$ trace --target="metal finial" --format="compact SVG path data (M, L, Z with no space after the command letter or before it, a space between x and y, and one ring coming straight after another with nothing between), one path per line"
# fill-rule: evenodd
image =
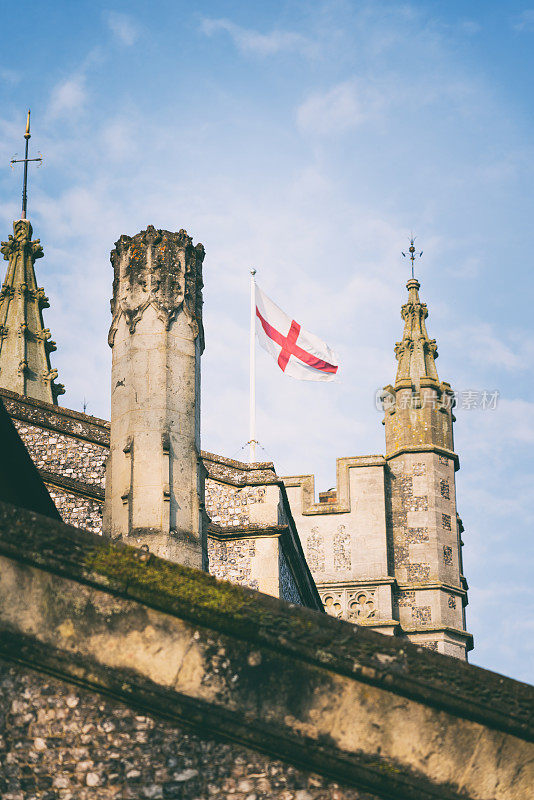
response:
M414 264L415 260L423 255L423 251L417 252L414 243L416 238L412 235L410 239L410 246L408 250L409 256L405 252L401 252L403 257L409 257L411 264L411 273L412 280L414 277Z
M27 123L24 136L25 140L25 157L22 159L17 159L13 158L10 163L12 165L16 163L23 163L24 165L23 185L22 194L22 206L21 219L26 219L27 207L27 177L28 165L29 161L42 163L42 157L28 159L28 151L29 139L31 138L30 129L30 110L28 110Z

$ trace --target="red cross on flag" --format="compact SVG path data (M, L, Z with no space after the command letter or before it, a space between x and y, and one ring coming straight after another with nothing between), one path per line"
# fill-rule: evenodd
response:
M335 378L338 368L336 356L326 343L304 329L294 320L289 317L256 285L255 289L256 303L256 333L262 347L274 357L282 371L296 379L318 381L330 381Z

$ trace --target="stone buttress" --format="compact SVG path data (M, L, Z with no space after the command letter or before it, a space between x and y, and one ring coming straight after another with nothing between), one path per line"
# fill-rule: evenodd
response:
M42 309L50 306L43 290L37 286L34 265L35 260L44 256L39 239L32 241L32 226L27 219L19 219L12 224L14 232L0 248L5 260L9 262L6 276L0 291L0 387L34 399L57 404L57 397L65 391L63 386L54 382L57 377L57 370L51 368L50 353L56 349L55 343L50 340L50 330L44 327Z
M121 538L138 546L144 545L161 557L197 568L207 568L204 498L204 469L200 457L200 358L204 348L202 317L202 268L204 249L200 243L195 246L184 230L174 233L150 227L133 237L121 236L111 254L114 271L112 310L113 317L108 341L112 349L111 423L110 456L107 471L104 530L113 538Z
M408 300L401 312L404 323L403 339L395 347L398 366L395 386L385 386L384 397L387 471L386 476L387 495L386 506L391 565L396 581L393 610L403 633L416 643L427 643L430 635L436 649L443 653L465 658L472 645L472 636L465 631L465 606L467 602L467 584L463 576L461 553L461 522L457 516L455 492L455 471L459 466L453 443L454 395L449 384L439 380L435 362L437 355L436 341L429 338L425 324L429 312L418 296L419 282L413 278L407 282Z

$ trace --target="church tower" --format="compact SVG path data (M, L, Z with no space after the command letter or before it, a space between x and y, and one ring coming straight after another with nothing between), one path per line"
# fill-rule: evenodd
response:
M38 287L34 267L35 260L43 256L43 250L39 240L32 240L33 231L30 222L26 219L27 203L27 172L28 162L41 160L28 158L28 143L30 136L30 112L28 117L25 135L25 158L20 160L24 165L23 199L21 218L13 223L13 233L6 242L1 243L0 251L9 263L5 279L0 290L0 387L42 401L57 404L57 397L65 391L61 384L56 384L57 370L51 368L50 353L56 349L55 343L50 340L50 330L44 327L42 309L50 306L43 289ZM19 163L14 159L11 163Z
M467 585L463 574L461 552L461 522L456 512L455 472L459 467L458 456L454 453L453 430L454 394L449 384L439 380L435 362L438 354L435 340L429 338L426 328L427 306L419 298L420 283L413 277L407 282L408 298L401 311L404 327L402 340L395 347L398 366L395 384L384 389L387 478L386 510L391 568L396 580L393 601L393 616L399 621L402 632L413 642L432 646L440 652L462 658L472 647L472 637L465 629L465 606L467 602Z

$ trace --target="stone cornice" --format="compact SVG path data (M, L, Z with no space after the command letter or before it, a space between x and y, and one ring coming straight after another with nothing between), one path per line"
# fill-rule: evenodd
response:
M433 582L405 583L397 583L397 588L402 591L408 591L415 590L419 591L440 589L463 597L467 597L467 591L461 587L446 583L437 581Z
M411 626L402 628L402 632L406 634L422 634L443 632L451 635L466 641L468 651L469 650L473 649L473 635L470 633L464 630L444 625L439 626L431 625L423 626Z
M209 523L208 528L208 535L212 538L223 541L250 538L277 538L289 531L288 525L259 525L261 524L219 526L213 523Z
M396 578L389 576L385 576L383 577L376 578L371 577L344 581L337 581L317 582L318 589L324 590L329 589L333 590L340 589L346 589L369 586L390 585L396 585Z
M385 455L385 460L388 461L400 455L412 453L416 453L433 452L450 458L454 463L456 472L460 468L458 455L452 451L435 445L416 445L412 446L405 446Z

